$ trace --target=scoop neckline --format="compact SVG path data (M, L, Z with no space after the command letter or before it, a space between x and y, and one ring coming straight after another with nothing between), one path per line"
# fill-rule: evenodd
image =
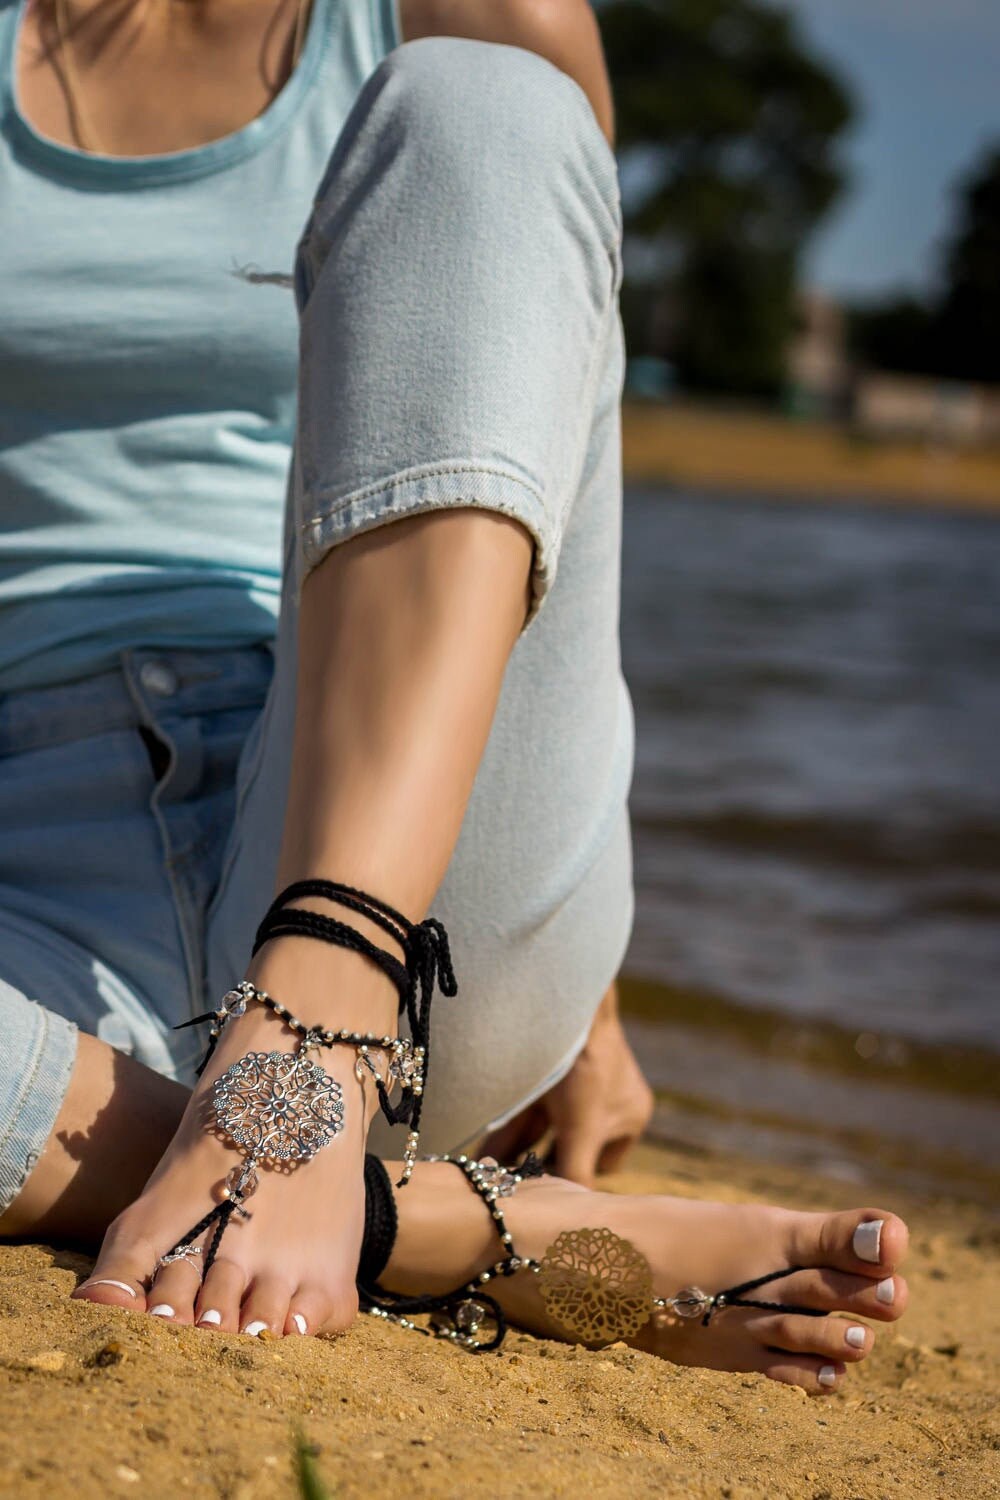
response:
M295 115L315 78L326 50L329 34L327 9L332 0L313 0L305 41L295 70L269 105L245 125L215 140L175 152L138 156L94 154L61 144L38 132L21 111L17 87L17 64L20 30L28 0L16 0L9 13L0 58L0 88L4 114L16 142L37 163L72 181L128 188L175 182L216 173L248 158L269 143Z

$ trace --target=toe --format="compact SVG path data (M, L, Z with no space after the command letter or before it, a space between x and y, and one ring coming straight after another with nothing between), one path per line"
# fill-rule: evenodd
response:
M166 1320L188 1325L194 1322L194 1307L200 1284L200 1269L198 1263L187 1260L179 1260L162 1267L157 1273L147 1295L147 1309L151 1315Z
M267 1332L277 1337L283 1336L288 1316L292 1288L287 1281L274 1276L262 1276L255 1279L244 1299L240 1314L239 1328L241 1332L255 1336Z
M835 1360L825 1360L819 1357L778 1353L767 1358L761 1365L762 1373L774 1380L801 1387L811 1394L830 1394L838 1388L846 1372L846 1365Z
M242 1299L246 1285L246 1274L240 1265L228 1259L218 1258L206 1273L196 1302L195 1319L199 1327L233 1333L239 1330Z
M134 1311L143 1311L147 1305L143 1281L134 1263L130 1266L119 1261L115 1264L100 1268L100 1276L97 1267L89 1278L79 1285L70 1295L73 1299L90 1301L102 1305L114 1305Z
M830 1312L841 1312L885 1322L893 1321L905 1311L908 1300L908 1286L903 1276L889 1276L876 1281L867 1276L857 1276L823 1267L798 1272L776 1285L774 1295L785 1303Z
M155 1250L145 1242L133 1240L126 1241L113 1227L109 1230L92 1273L71 1295L75 1299L91 1301L103 1305L114 1305L137 1311L143 1311L147 1305L145 1287L155 1261Z
M352 1326L358 1314L358 1299L355 1288L351 1285L332 1296L328 1294L322 1320L318 1322L315 1331L330 1335L342 1333Z
M286 1335L297 1336L313 1334L325 1329L331 1313L330 1298L315 1288L300 1285L291 1296L284 1331Z
M284 1332L291 1335L318 1334L333 1335L344 1331L352 1325L358 1313L358 1300L354 1287L346 1289L342 1295L331 1295L330 1290L302 1284L291 1297Z
M855 1362L865 1358L874 1344L874 1333L864 1325L837 1317L810 1317L799 1314L775 1314L763 1318L753 1326L754 1335L773 1352L814 1355L830 1362Z
M823 1266L871 1278L882 1279L890 1275L905 1256L908 1232L903 1221L887 1210L863 1209L820 1216L811 1222L803 1217L798 1227L795 1246L797 1263L806 1267Z

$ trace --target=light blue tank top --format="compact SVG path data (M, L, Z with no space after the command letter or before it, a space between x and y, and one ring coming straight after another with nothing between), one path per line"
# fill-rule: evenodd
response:
M226 647L273 637L280 595L282 517L294 426L298 340L294 295L287 287L249 282L234 270L291 273L297 244L335 139L365 78L400 39L395 0L315 0L299 65L271 106L244 128L199 148L145 158L91 156L38 135L19 112L15 86L15 42L26 0L0 0L0 692L68 680L112 667L123 646Z

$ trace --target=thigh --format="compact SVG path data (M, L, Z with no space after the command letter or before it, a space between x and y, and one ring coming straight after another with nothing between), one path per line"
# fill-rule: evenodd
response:
M0 973L12 989L158 1071L186 1077L202 1042L192 1031L173 1031L201 1001L202 922L233 815L233 779L246 730L256 717L269 673L238 654L125 652L121 667L93 678L8 695L0 700Z

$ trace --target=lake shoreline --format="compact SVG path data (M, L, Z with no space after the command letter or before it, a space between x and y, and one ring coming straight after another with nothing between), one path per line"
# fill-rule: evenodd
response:
M623 460L627 483L660 483L679 488L694 487L712 497L724 498L727 494L789 502L899 506L1000 515L1000 452L937 447L903 440L874 442L860 439L838 424L755 412L734 411L683 401L668 404L626 400L622 412Z

